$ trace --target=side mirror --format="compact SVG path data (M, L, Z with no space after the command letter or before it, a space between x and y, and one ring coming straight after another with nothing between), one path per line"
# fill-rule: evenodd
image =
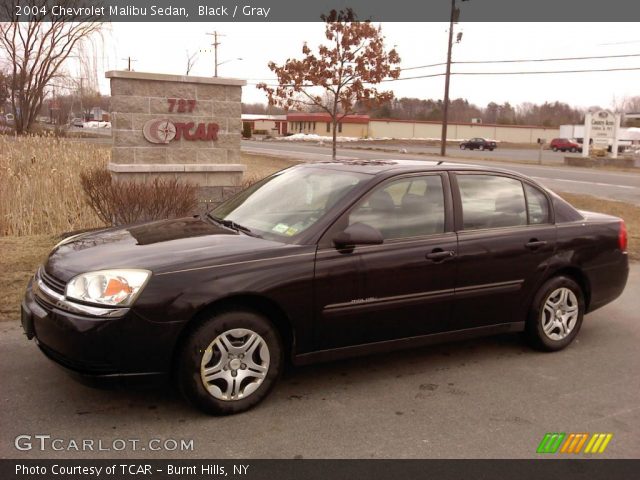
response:
M382 244L384 240L381 232L377 229L366 224L360 223L354 223L338 234L333 238L333 242L336 248L352 248L358 245L375 245Z

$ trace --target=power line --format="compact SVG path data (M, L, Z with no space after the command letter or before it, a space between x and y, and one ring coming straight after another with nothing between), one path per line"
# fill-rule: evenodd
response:
M629 41L621 41L617 42L605 43L598 44L598 46L610 46L614 45L633 44L640 43L640 40L631 40Z
M505 75L552 74L579 73L607 72L618 71L627 71L640 70L640 67L622 67L620 68L592 69L564 70L534 71L497 72L451 72L451 75ZM426 78L440 76L444 76L446 73L440 73L436 74L424 75L394 79L386 79L382 81L384 82L399 81Z
M563 61L588 60L593 59L629 58L630 57L640 57L640 54L622 54L618 55L608 55L594 56L572 57L545 58L529 59L513 59L491 60L456 61L452 61L452 64L484 64L507 63L517 63L540 62ZM402 68L403 71L442 66L446 65L446 61L442 63L438 63L418 66Z
M560 70L538 71L523 71L501 72L451 72L451 75L523 75L554 74L579 73L611 72L616 71L633 71L640 70L640 67L622 67L620 68L594 69L570 70ZM446 73L438 73L434 74L423 75L393 79L387 79L381 81L383 82L389 82L409 80L428 78L442 76ZM265 84L268 86L273 87L282 86L278 84ZM251 85L257 85L257 83L248 83ZM291 86L293 85L281 85L283 86ZM310 88L312 85L308 85Z
M489 63L517 63L538 62L561 61L572 61L577 60L598 59L622 58L635 57L640 57L640 54L622 54L618 55L605 55L597 56L575 57L544 58L538 59L521 59L499 60L477 61L465 61L453 62L455 63L466 64Z
M577 73L607 72L620 71L629 71L640 70L640 67L621 67L619 68L593 69L562 70L538 71L527 71L505 72L455 72L456 75L517 75L540 74L554 74Z

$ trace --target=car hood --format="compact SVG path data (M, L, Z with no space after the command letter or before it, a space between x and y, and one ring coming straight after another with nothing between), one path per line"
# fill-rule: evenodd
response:
M224 259L240 259L250 255L254 257L268 250L287 248L287 244L262 239L246 235L195 217L167 220L89 232L71 238L54 248L45 265L45 269L48 273L65 282L78 274L92 271L115 268L138 268L150 270L155 273L165 272L213 264Z

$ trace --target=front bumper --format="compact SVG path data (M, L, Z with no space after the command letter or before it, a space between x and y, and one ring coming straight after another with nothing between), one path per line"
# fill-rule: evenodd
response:
M38 272L28 285L22 305L21 320L27 338L34 338L41 351L51 360L77 376L98 377L162 375L170 371L173 348L181 326L171 322L152 322L138 315L129 308L106 308L87 306L67 301L64 296L48 287Z

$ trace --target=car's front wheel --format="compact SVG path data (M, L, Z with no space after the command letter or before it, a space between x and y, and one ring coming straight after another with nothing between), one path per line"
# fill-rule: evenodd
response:
M237 413L250 409L266 397L280 375L283 363L283 351L282 342L278 333L268 319L253 310L233 309L216 313L193 329L185 340L179 354L177 369L177 378L181 392L192 403L205 412L214 415L224 415Z
M527 337L532 346L539 349L549 351L555 351L563 349L571 343L578 333L582 323L585 309L584 295L579 285L571 278L564 276L557 276L544 283L537 293L533 301L526 326Z

